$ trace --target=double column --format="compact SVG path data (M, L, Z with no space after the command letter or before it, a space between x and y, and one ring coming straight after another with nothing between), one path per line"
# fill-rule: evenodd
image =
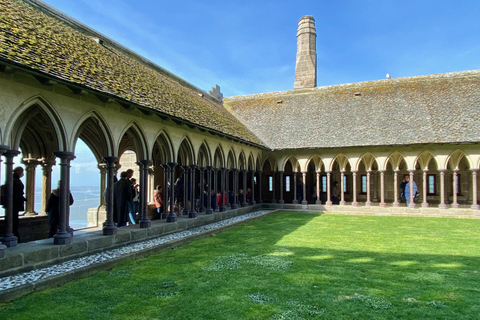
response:
M4 197L5 219L5 233L3 238L0 239L3 245L0 249L2 256L4 253L5 247L13 247L17 246L18 242L18 238L13 234L13 191L12 193L13 185L13 158L21 152L15 150L11 150L6 146L0 145L0 157L2 153L5 158L5 169L6 171L5 176Z
M139 224L140 228L147 228L151 227L151 222L148 216L148 197L147 193L149 188L148 187L149 167L152 163L152 160L142 160L137 163L140 167L140 222Z
M54 244L70 244L73 234L73 230L69 226L70 195L70 161L75 159L74 152L54 152L54 155L60 159L60 200L59 198L60 206L59 229L57 233L54 237Z

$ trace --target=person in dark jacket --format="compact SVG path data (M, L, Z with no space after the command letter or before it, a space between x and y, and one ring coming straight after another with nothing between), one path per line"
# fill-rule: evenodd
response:
M129 204L133 199L133 190L131 182L128 179L128 175L126 171L121 173L120 178L114 185L114 202L113 219L118 227L126 226L128 220L129 210Z
M51 238L58 232L60 220L60 181L59 181L56 189L52 190L52 191L46 205L46 211L48 215L49 233L49 238ZM70 200L69 205L73 205L74 201L72 194L70 192Z
M13 171L13 186L12 190L13 196L13 200L12 223L12 230L13 234L17 237L19 243L20 241L19 228L19 212L25 211L24 203L27 199L24 196L24 184L20 179L24 174L24 169L21 167L16 167Z

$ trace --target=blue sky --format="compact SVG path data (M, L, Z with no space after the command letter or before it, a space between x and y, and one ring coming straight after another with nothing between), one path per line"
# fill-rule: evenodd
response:
M317 52L318 86L384 79L387 72L392 78L468 70L480 69L480 1L421 1L376 0L368 1L327 1L323 0L311 1L294 0L256 1L212 1L84 0L69 1L61 0L46 0L47 3L136 52L200 88L207 91L216 84L220 85L223 95L228 96L287 90L292 89L294 80L297 24L302 16L311 15L315 18L317 34Z

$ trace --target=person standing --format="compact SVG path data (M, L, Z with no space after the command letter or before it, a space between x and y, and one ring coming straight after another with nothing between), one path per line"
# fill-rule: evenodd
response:
M405 188L407 184L407 177L409 181L409 175L405 173L404 178L400 185L401 194L400 197L400 201L403 202L406 200L405 193ZM407 205L408 207L408 204Z
M161 185L157 185L154 191L154 202L156 207L157 213L157 219L161 219L161 215L163 211L164 204L163 197L163 189Z
M12 230L13 234L17 237L19 243L20 242L19 227L19 212L25 210L24 205L25 201L27 200L24 196L24 184L20 179L24 174L24 169L21 167L16 167L13 171L13 186L12 190L13 198L12 224Z
M120 178L114 185L114 213L113 218L118 227L126 226L128 220L129 208L129 203L131 203L133 199L132 194L133 189L131 183L128 179L128 175L126 171L121 173Z
M60 181L59 181L56 189L52 190L46 205L46 211L48 215L49 233L48 238L51 238L58 232L60 220ZM71 193L70 194L70 200L69 204L70 206L75 202Z
M406 206L408 207L410 203L411 198L410 200L411 195L413 195L413 200L417 192L417 186L415 182L416 181L410 181L410 178L407 174L405 177L405 181L406 183L404 192L406 200ZM411 194L411 182L413 185L413 194Z

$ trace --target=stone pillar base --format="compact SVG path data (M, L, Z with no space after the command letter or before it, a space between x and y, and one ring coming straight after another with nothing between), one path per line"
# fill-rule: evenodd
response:
M383 208L387 207L386 203L380 203L380 205L379 206Z
M371 206L372 204L372 202L370 201L366 202L365 201L365 206Z
M222 212L226 211L227 209L227 207L225 206L220 206L219 211Z
M300 203L303 205L308 205L308 201L304 200Z
M60 234L56 234L54 237L54 244L57 245L61 245L70 244L72 240L71 234L67 232L68 233Z
M145 220L140 220L139 227L142 228L150 228L151 226L151 221L148 219L143 219Z
M320 205L321 203L321 201L320 200L317 200L316 199L315 204ZM298 202L297 201L297 203L298 203Z
M409 204L408 207L413 209L416 208L415 202L414 204L413 202Z
M358 202L352 202L352 206L354 207L358 207Z
M330 206L334 205L333 204L333 202L329 200L330 201L326 201L325 205Z
M7 247L4 245L0 245L0 259L4 258L5 256L5 251Z
M424 208L429 207L429 204L427 203L422 203L422 207Z
M445 204L440 204L439 207L439 209L447 209L447 205Z
M103 229L103 235L116 235L117 233L117 227L113 225L105 225Z
M298 204L299 203L298 200L294 200L293 199L292 204Z
M187 216L188 214L189 216L189 211L187 209L183 209L182 214L183 215Z
M474 210L479 210L479 205L477 204L473 205L472 204L470 208Z
M339 205L344 205L342 206L346 205L346 201L341 201L340 200Z
M189 218L196 218L197 216L197 212L195 211L190 211L189 214Z
M1 238L1 243L7 247L14 247L18 245L18 240L16 236L12 235L13 236L5 237Z
M458 208L461 206L457 203L455 203L450 206L453 208Z
M167 217L166 222L168 223L172 222L176 222L177 220L177 216L174 214L169 214Z
M285 203L284 200L279 200L278 204L279 203L280 204L284 204Z
M238 204L233 204L232 207L232 209L237 209L238 208Z
M213 209L209 208L211 209L206 209L205 213L208 214L213 214Z
M25 211L24 216L34 216L38 215L38 213L31 211L33 212L26 212Z

